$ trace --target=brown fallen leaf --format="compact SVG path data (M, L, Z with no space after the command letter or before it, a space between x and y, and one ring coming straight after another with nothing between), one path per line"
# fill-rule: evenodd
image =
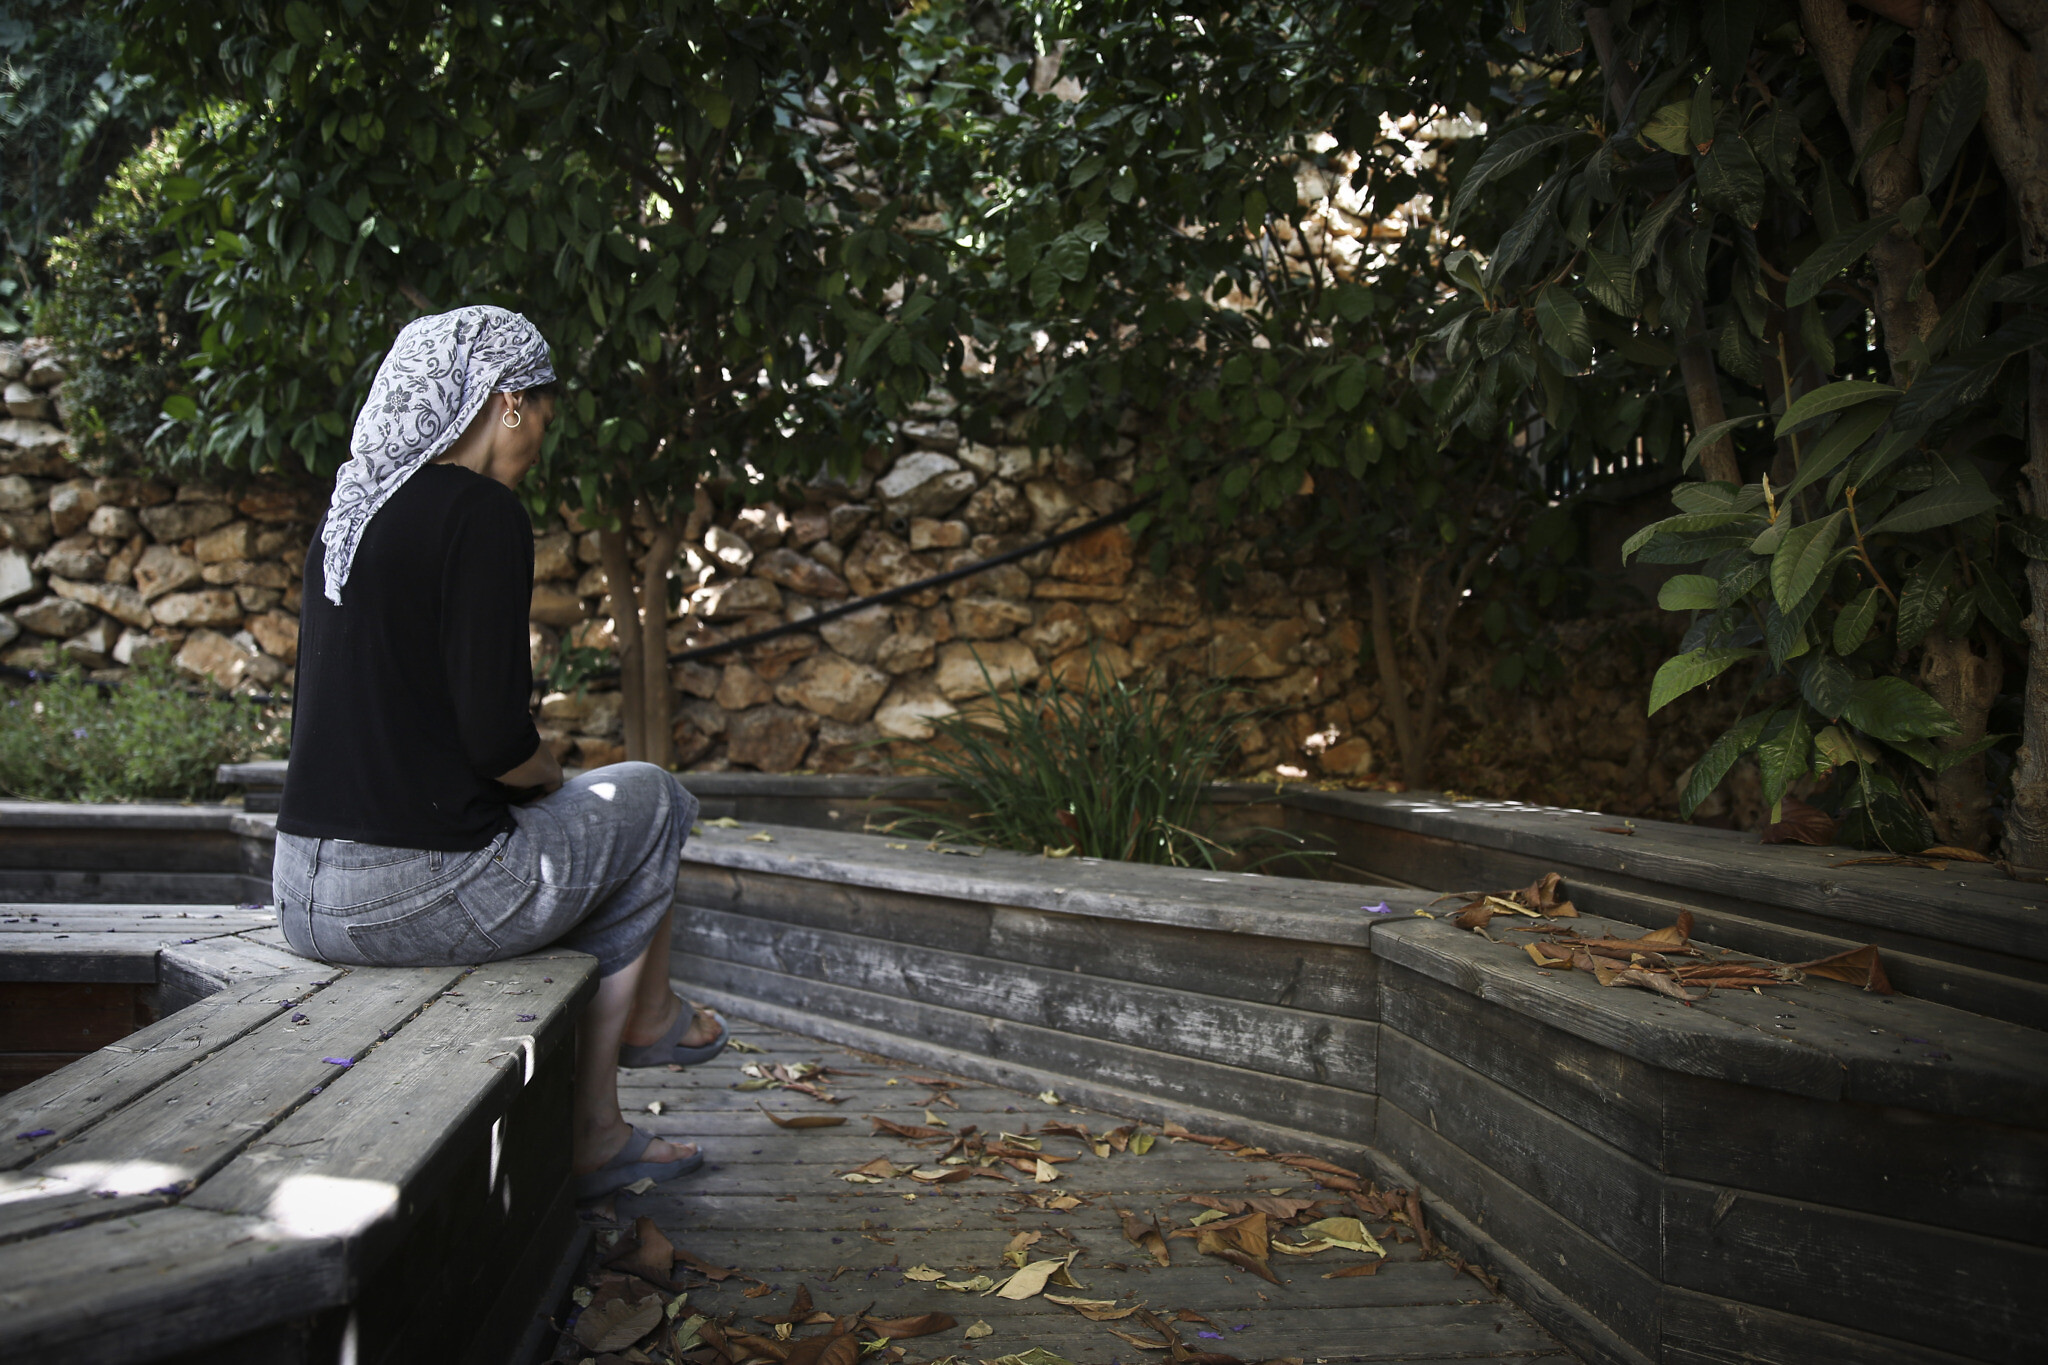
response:
M724 1336L727 1358L737 1360L765 1359L786 1362L794 1343L730 1329Z
M928 1312L916 1316L891 1319L880 1319L865 1316L861 1317L861 1325L881 1336L894 1340L920 1337L950 1330L957 1325L957 1319L945 1312Z
M1690 1004L1699 999L1686 991L1671 975L1629 966L1616 971L1601 973L1602 985L1627 985L1636 986Z
M1052 1120L1040 1125L1039 1133L1061 1136L1074 1137L1092 1145L1094 1141L1088 1129L1083 1125L1057 1120Z
M1694 917L1690 910L1681 910L1675 924L1648 933L1633 941L1642 950L1661 950L1684 949L1689 947L1690 935L1694 925ZM1605 940L1587 940L1587 942L1605 942Z
M1947 859L1932 859L1914 855L1881 854L1843 860L1830 865L1837 868L1864 865L1881 865L1906 866L1941 871L1947 868Z
M1418 1235L1423 1256L1427 1258L1434 1254L1435 1238L1427 1226L1423 1207L1419 1198L1414 1192L1410 1191L1405 1195L1404 1206L1408 1224Z
M1808 974L1859 986L1883 996L1895 993L1884 971L1877 948L1871 944L1859 947L1808 962L1793 964L1793 969Z
M1921 856L1983 864L1991 864L1994 860L1981 853L1955 846L1934 846L1921 851Z
M1602 827L1594 827L1594 832L1627 836L1633 836L1636 832L1635 828L1620 826L1606 826Z
M676 1251L651 1217L641 1216L635 1220L631 1242L625 1242L603 1263L608 1267L615 1267L636 1275L652 1284L676 1292L679 1288L670 1279Z
M920 1140L939 1138L950 1138L955 1136L946 1129L917 1125L904 1125L874 1116L869 1116L875 1133L887 1132L907 1139Z
M1299 1169L1344 1176L1356 1180L1364 1178L1360 1173L1334 1164L1306 1153L1284 1152L1269 1158L1279 1163Z
M859 1343L851 1333L812 1338L794 1343L781 1358L785 1365L857 1365L861 1355Z
M1154 1339L1149 1340L1115 1328L1109 1328L1110 1333L1120 1338L1129 1344L1142 1350L1167 1352L1174 1350L1178 1344L1177 1339L1173 1341L1165 1341Z
M1041 1295L1046 1301L1072 1308L1083 1316L1093 1321L1114 1321L1126 1318L1144 1309L1142 1303L1119 1308L1114 1300L1093 1300L1070 1296L1047 1294Z
M636 1301L614 1299L586 1309L578 1318L572 1334L585 1349L597 1352L610 1352L624 1349L657 1327L663 1319L663 1300L660 1294L649 1294Z
M1119 1208L1116 1212L1121 1220L1123 1234L1128 1241L1151 1254L1159 1265L1169 1267L1172 1263L1170 1251L1155 1219L1149 1228L1128 1211Z
M764 1282L743 1291L743 1297L751 1299L765 1297L775 1292L773 1286Z
M961 1166L946 1168L936 1168L914 1169L909 1172L909 1178L922 1183L934 1185L956 1183L970 1178L975 1172L969 1167Z
M1231 1139L1214 1135L1196 1134L1175 1122L1169 1121L1163 1126L1163 1131L1167 1137L1198 1143L1227 1150L1234 1150L1242 1145Z
M1549 917L1576 917L1578 913L1572 903L1562 895L1563 875L1553 871L1542 875L1528 887L1513 894L1513 900Z
M1382 1259L1358 1264L1349 1265L1323 1275L1324 1279L1347 1278L1374 1275L1386 1261Z
M733 1268L716 1265L677 1246L674 1250L675 1262L681 1264L711 1280L721 1282L734 1274Z
M789 1129L817 1128L844 1124L847 1120L842 1115L800 1114L784 1117L757 1105L758 1109L780 1128Z
M1759 843L1770 844L1795 842L1816 846L1834 844L1839 822L1827 813L1791 795L1782 797L1779 821L1765 826L1759 837Z

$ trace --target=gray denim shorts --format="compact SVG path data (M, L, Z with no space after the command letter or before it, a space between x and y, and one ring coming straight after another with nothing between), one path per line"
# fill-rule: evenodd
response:
M388 847L278 833L272 885L282 932L294 951L317 960L350 967L467 965L517 956L552 945L594 954L607 977L631 964L646 947L673 900L682 847L698 812L698 802L671 773L649 763L629 762L589 771L539 800L510 809L516 826L473 853Z

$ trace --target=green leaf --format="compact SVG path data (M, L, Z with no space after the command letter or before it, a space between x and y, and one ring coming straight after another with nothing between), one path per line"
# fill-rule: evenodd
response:
M1659 589L1658 606L1665 611L1713 610L1719 606L1719 583L1713 576L1696 574L1677 574L1666 580Z
M1688 134L1689 114L1689 101L1676 101L1657 109L1644 124L1641 131L1642 138L1654 146L1674 155L1683 155L1692 151Z
M1715 73L1731 86L1738 80L1747 61L1756 22L1759 0L1705 0L1696 12Z
M306 215L321 232L339 242L348 243L353 241L356 234L353 225L339 207L328 199L316 196L306 199Z
M163 399L162 412L165 417L178 422L193 422L198 419L199 413L195 401L189 396L182 394L172 394Z
M324 26L314 8L300 0L292 0L285 7L284 19L286 27L295 41L310 47L318 47L324 41L325 31Z
M1061 286L1061 275L1050 264L1042 262L1031 271L1028 281L1030 300L1035 309L1044 310L1052 307L1059 298Z
M1881 605L1879 589L1873 586L1857 596L1837 615L1832 634L1832 642L1836 653L1844 656L1854 653L1867 638Z
M1641 308L1641 295L1629 259L1626 255L1604 251L1596 247L1588 246L1585 251L1587 264L1581 277L1590 295L1603 307L1620 317L1633 318Z
M1902 534L1924 531L1955 523L1998 507L2000 502L1999 496L1979 481L1958 481L1932 487L1900 505L1867 531L1867 535L1886 533Z
M2011 589L1992 564L1981 563L1976 566L1974 590L1981 613L1995 630L2015 641L2023 640L2022 608Z
M2009 357L2048 341L2048 316L2029 312L2010 320L1991 336L1930 367L1908 389L1893 418L1900 428L1925 428L1978 400L1988 391Z
M1520 167L1548 149L1585 133L1585 129L1553 126L1525 125L1507 130L1491 140L1475 161L1456 191L1447 226L1454 226L1460 217L1470 206L1478 191L1491 181Z
M1779 731L1758 746L1758 760L1762 781L1762 798L1768 808L1776 810L1791 782L1810 769L1812 748L1812 731L1803 708L1794 706Z
M721 89L707 84L698 87L690 96L691 100L715 129L724 130L730 123L732 111L732 101Z
M1856 680L1854 674L1835 655L1822 651L1814 654L1802 671L1801 694L1813 709L1830 720L1837 719L1850 701Z
M1089 244L1077 235L1068 232L1055 239L1047 250L1045 259L1064 279L1079 282L1087 277L1090 254Z
M1856 683L1849 705L1844 709L1843 719L1873 737L1889 742L1954 735L1962 729L1955 719L1928 694L1897 676L1883 676Z
M1758 413L1722 420L1696 433L1688 443L1685 451L1682 467L1689 469L1706 448L1733 431L1745 426L1764 420L1768 414Z
M1621 553L1623 562L1659 537L1734 527L1746 527L1762 522L1763 518L1751 512L1685 513L1661 520L1639 530L1624 543Z
M1680 696L1711 681L1736 664L1759 654L1755 649L1729 648L1702 648L1670 658L1659 669L1653 680L1647 714L1653 714Z
M1846 511L1838 511L1817 521L1794 527L1785 532L1772 559L1771 576L1773 596L1782 611L1789 613L1808 595L1832 553L1846 516Z
M1796 190L1795 172L1801 143L1797 117L1781 105L1773 107L1756 125L1753 138L1757 155L1770 176L1786 188Z
M1720 783L1738 759L1755 746L1775 712L1764 712L1742 720L1721 735L1693 767L1680 798L1680 815L1689 819L1692 813Z
M1988 91L1986 72L1979 59L1967 59L1938 83L1928 102L1921 133L1918 158L1921 192L1931 194L1948 174L1984 110Z
M1940 619L1947 605L1949 588L1954 578L1955 568L1952 551L1921 563L1908 575L1901 589L1896 634L1901 651L1916 648Z
M1337 375L1332 386L1332 399L1341 410L1348 412L1356 408L1366 392L1369 384L1370 374L1363 363L1354 363L1344 367Z
M1567 290L1556 284L1547 284L1539 294L1535 306L1535 314L1545 342L1567 361L1583 369L1592 362L1592 342L1584 311L1576 298Z
M1787 501L1830 472L1865 442L1888 419L1887 409L1869 404L1840 418L1803 454L1794 482L1778 493L1779 501Z
M1531 199L1520 216L1500 238L1484 272L1484 280L1489 291L1544 235L1554 231L1554 207L1567 177L1557 173Z
M1785 295L1785 307L1794 309L1813 299L1845 269L1863 256L1897 222L1894 214L1883 214L1847 228L1816 248L1791 272Z
M1896 387L1882 382L1862 380L1840 380L1826 385L1802 395L1790 405L1777 424L1774 435L1781 438L1808 422L1832 412L1870 402L1895 403L1903 392Z
M1764 172L1751 148L1740 136L1732 134L1716 138L1713 147L1698 164L1697 173L1703 199L1710 205L1726 212L1748 227L1754 227L1762 214L1765 185Z

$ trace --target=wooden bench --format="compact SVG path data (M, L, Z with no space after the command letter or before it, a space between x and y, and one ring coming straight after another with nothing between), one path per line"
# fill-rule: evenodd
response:
M501 1365L533 1326L576 1228L568 1169L573 1021L595 985L595 958L561 951L469 968L339 969L292 956L263 907L37 903L0 906L0 996L15 1019L81 988L119 986L157 1020L0 1098L0 1359L78 1362L468 1362Z

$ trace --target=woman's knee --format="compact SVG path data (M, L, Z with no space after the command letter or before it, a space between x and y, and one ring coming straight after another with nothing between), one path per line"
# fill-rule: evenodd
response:
M677 827L685 833L697 814L698 803L672 772L657 765L641 761L626 761L605 767L591 775L616 784L621 803L648 812L660 823Z

